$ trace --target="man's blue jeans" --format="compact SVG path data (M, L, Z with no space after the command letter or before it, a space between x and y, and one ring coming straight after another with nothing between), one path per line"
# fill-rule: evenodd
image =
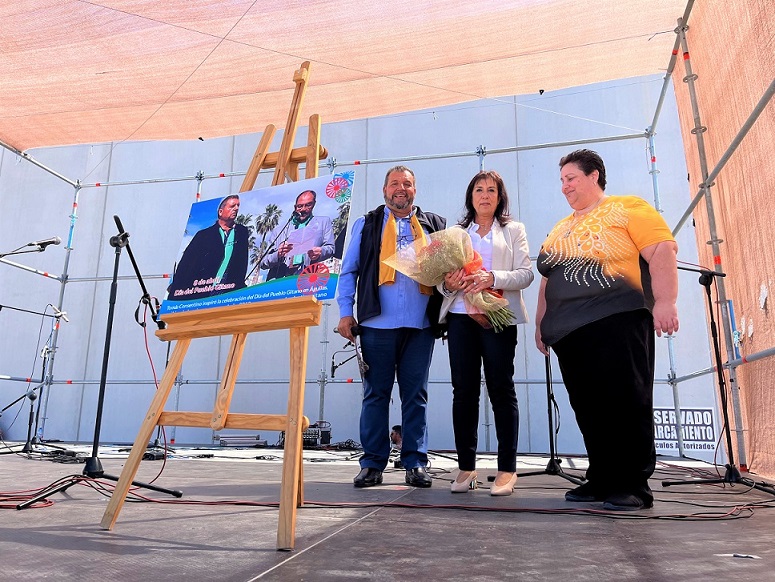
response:
M403 468L410 469L427 465L427 426L426 422L429 368L435 339L430 329L401 328L393 329L379 329L362 326L360 338L364 361L370 366L364 377L364 394L360 422L360 435L363 452L360 462L361 467L384 470L388 463L391 445L389 439L389 409L394 380L398 380L402 417L402 442L401 457Z

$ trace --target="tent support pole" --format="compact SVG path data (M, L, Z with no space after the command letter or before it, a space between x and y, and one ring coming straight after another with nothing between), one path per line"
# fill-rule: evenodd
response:
M702 181L710 239L707 244L711 245L715 273L722 273L720 245L724 241L718 238L713 202L710 189L713 183L709 181L709 176L704 139L704 132L708 129L701 122L695 83L697 75L693 73L686 35L687 26L679 19L678 26L686 74L683 80L687 83L694 122L692 132L696 138ZM735 368L729 368L729 390L732 402L734 418L734 428L737 446L737 458L741 468L745 469L747 465L743 435L744 431L739 398L739 387ZM727 361L733 360L734 356L728 305L724 281L724 277L715 277L717 292L717 299L721 312L721 320L724 333L724 342L727 354ZM734 451L730 451L728 455L734 455Z

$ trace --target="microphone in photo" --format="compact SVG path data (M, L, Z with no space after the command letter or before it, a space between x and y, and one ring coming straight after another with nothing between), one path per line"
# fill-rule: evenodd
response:
M32 247L36 247L34 246L40 247L41 251L50 245L57 245L61 244L61 237L55 236L50 238L37 241L30 242L25 246Z

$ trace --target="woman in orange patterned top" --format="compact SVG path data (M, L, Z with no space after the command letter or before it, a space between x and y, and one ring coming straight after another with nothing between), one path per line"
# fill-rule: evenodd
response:
M556 224L540 248L537 265L542 277L536 317L536 345L546 356L550 347L556 352L563 380L588 452L587 482L565 494L566 501L584 502L603 501L605 510L637 510L653 506L653 495L647 483L655 468L656 457L653 426L654 331L659 335L678 331L676 243L664 219L640 197L605 195L606 175L603 162L598 153L583 148L560 159L562 191L574 212Z

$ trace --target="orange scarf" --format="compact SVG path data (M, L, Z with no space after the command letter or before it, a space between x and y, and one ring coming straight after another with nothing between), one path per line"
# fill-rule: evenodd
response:
M388 284L393 284L395 281L395 269L384 263L384 260L395 254L397 247L397 226L395 217L390 211L387 222L383 230L380 253L379 278L379 285ZM427 244L427 238L415 214L412 214L410 221L411 228L415 241L419 240L423 240L423 245ZM431 287L420 285L420 290L423 295L432 295L433 291Z

